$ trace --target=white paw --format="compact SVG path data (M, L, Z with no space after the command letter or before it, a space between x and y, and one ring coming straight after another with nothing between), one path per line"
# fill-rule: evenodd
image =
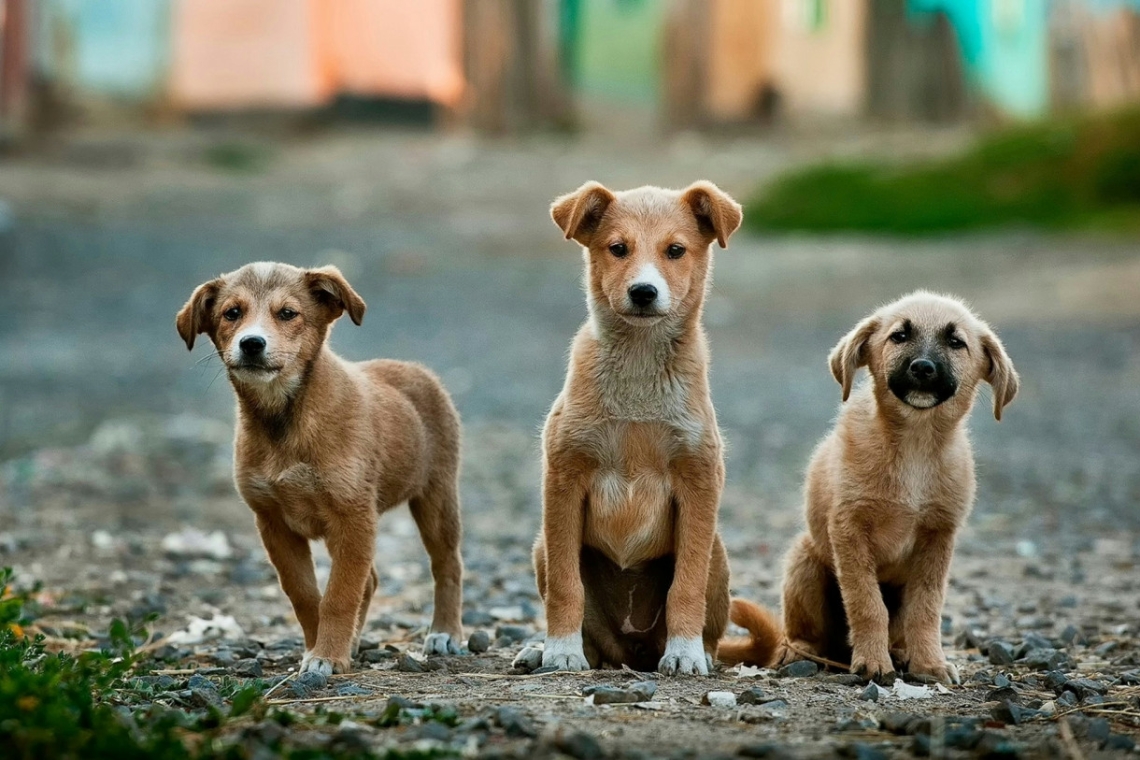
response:
M522 649L512 662L512 667L524 669L530 671L535 670L542 666L543 650L539 648L529 646Z
M312 672L316 672L326 676L332 675L334 671L334 662L330 659L315 657L310 653L306 652L302 660L299 673Z
M559 670L576 671L589 670L589 665L584 655L582 638L581 633L560 637L553 637L547 636L542 656L542 667L553 667Z
M665 653L658 666L658 671L667 675L708 675L711 665L709 655L705 652L702 639L698 637L694 638L670 637L667 641Z
M446 655L451 654L458 655L461 651L456 639L451 634L444 632L439 633L429 633L425 639L423 650L425 655Z

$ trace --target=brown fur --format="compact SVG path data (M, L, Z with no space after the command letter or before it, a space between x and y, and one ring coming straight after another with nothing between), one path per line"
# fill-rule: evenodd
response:
M919 291L880 309L859 323L832 351L829 364L846 401L833 431L818 446L809 465L805 495L807 527L787 556L783 598L783 643L772 645L782 635L773 621L755 617L755 605L737 603L733 619L742 624L752 616L753 646L732 648L731 659L765 666L813 655L849 663L852 672L887 678L895 670L891 655L913 673L928 675L946 683L957 680L956 670L946 660L941 647L940 618L956 534L972 509L975 493L973 456L965 422L981 382L992 385L996 419L1017 394L1019 378L999 339L989 326L956 300ZM892 390L893 377L914 358L930 356L941 362L941 371L957 380L956 392L928 409L932 396L903 390L905 402ZM854 375L866 365L871 381L852 391ZM956 348L950 345L951 337L965 344Z
M352 652L378 581L372 560L380 513L408 501L430 559L435 585L435 608L427 651L457 651L461 632L461 528L457 486L460 433L459 416L437 377L418 364L382 360L354 363L341 360L325 343L332 324L344 311L359 325L366 305L334 267L305 271L282 263L251 264L199 286L176 318L177 331L191 349L197 334L208 334L227 370L238 399L234 473L238 490L254 513L263 543L304 632L306 650L303 670L349 671ZM323 538L334 563L324 596L318 589L308 542ZM259 366L250 366L238 345L240 336L263 335L268 344Z
M548 634L542 664L567 669L620 665L665 672L706 673L728 619L728 565L717 530L717 514L724 476L722 444L708 388L708 348L700 317L711 270L713 241L724 246L741 221L740 207L711 183L699 182L680 192L647 187L616 194L593 182L554 202L551 216L566 235L583 246L590 317L574 339L565 387L553 406L544 429L544 521L534 551L538 587L546 607ZM662 292L647 316L629 301L630 286L642 281L655 281ZM626 246L619 256L612 247Z

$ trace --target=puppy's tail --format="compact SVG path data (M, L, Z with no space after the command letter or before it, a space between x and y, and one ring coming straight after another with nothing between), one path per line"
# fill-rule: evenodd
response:
M733 665L742 663L762 667L773 666L778 647L784 638L780 623L774 614L762 606L740 598L735 598L731 600L730 615L732 622L748 630L751 636L723 639L718 646L717 659L726 664Z

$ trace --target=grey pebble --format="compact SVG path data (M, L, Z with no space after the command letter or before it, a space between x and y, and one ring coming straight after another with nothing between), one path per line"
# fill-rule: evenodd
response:
M1008 642L1001 640L991 640L987 645L987 655L990 663L996 665L1008 665L1013 663L1015 659L1015 649L1013 645Z
M555 748L561 753L580 760L600 760L604 755L604 751L595 738L584 732L577 731L567 735L561 734L554 741Z
M533 738L537 736L537 731L528 717L516 708L504 706L498 708L494 714L495 723L500 727L511 737L524 737Z
M871 681L866 687L859 696L859 699L865 701L878 702L886 692L877 684Z
M473 632L469 638L467 645L470 652L476 654L480 654L489 650L491 641L489 634L485 631L480 629Z
M1069 662L1066 654L1054 648L1038 648L1029 650L1019 662L1035 670L1059 670Z
M232 669L235 675L244 677L259 678L264 675L263 667L259 660L252 658L237 660Z
M815 662L808 660L800 660L788 664L782 667L777 671L777 675L782 678L795 677L800 678L813 676L819 672L819 667Z
M399 657L397 664L396 670L400 672L419 673L427 672L425 666L409 654L405 653Z
M516 643L524 641L531 635L531 629L525 626L517 625L499 625L495 631L495 637L500 640L505 639L508 643Z
M368 696L373 694L372 690L350 683L337 688L335 692L337 696L347 697L352 696Z

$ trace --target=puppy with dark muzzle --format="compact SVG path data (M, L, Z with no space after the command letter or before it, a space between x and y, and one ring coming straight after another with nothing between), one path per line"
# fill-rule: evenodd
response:
M335 267L304 270L285 264L262 262L249 265L200 285L176 317L176 328L190 349L198 334L208 334L226 368L238 400L234 474L238 490L253 512L264 545L303 630L306 649L301 670L326 673L347 671L378 580L373 561L380 513L407 501L431 561L435 589L433 622L424 647L427 653L458 653L461 636L461 526L457 487L460 435L459 416L438 378L419 364L382 360L353 363L339 358L326 344L331 325L345 312L360 325L366 305ZM333 561L323 597L316 582L309 541L323 538Z
M750 630L752 639L722 642L718 655L723 661L770 665L811 656L850 663L850 671L888 680L895 669L891 656L912 673L931 676L945 683L957 681L957 670L946 661L941 645L941 613L956 534L971 510L975 495L974 460L965 422L982 382L992 385L996 419L1018 391L1019 378L996 333L958 300L918 291L880 309L859 323L832 351L829 364L846 401L834 429L816 449L808 469L805 495L807 527L787 556L783 596L783 630L766 610L740 599L732 600L732 620ZM871 381L851 391L858 368L867 366Z

